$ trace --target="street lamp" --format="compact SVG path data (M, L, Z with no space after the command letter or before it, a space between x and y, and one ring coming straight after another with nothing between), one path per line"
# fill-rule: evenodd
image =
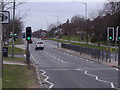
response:
M58 41L57 45L59 48L59 31L60 33L59 27L58 28ZM59 26L59 21L59 16L55 15L49 15L52 16L57 17L58 21L58 25L57 26Z
M80 2L80 1L77 3L81 3L85 5L85 21L87 21L87 3L83 2ZM88 43L88 32L87 34L87 45ZM71 1L76 3L78 1L73 1ZM85 25L87 28L86 22Z

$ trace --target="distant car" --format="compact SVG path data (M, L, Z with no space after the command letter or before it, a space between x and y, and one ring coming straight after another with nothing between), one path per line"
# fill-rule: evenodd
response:
M40 38L43 40L44 40L48 39L45 37Z
M38 41L34 44L36 44L35 50L39 49L43 49L44 51L44 42L42 41Z

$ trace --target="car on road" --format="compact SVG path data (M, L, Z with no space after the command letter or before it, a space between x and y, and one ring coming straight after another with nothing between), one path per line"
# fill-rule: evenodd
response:
M44 42L42 41L38 41L34 44L36 45L35 50L42 49L44 50Z
M28 43L31 44L33 43L32 40L28 40Z

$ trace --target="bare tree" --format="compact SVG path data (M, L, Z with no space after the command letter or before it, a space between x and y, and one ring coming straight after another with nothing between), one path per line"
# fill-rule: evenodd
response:
M104 7L102 11L99 13L103 14L101 15L108 14L112 15L118 12L120 12L120 1L118 2L109 2L104 4Z

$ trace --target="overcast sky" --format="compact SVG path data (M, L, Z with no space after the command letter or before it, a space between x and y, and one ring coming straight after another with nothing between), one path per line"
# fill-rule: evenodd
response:
M84 4L79 2L80 3L76 2L78 3L72 2L26 2L26 3L16 8L17 12L16 13L17 16L21 16L22 17L23 15L24 19L23 17L24 25L25 27L30 26L31 26L33 31L34 31L38 30L42 28L43 29L47 29L47 25L52 24L50 23L56 24L58 20L58 16L59 17L59 21L63 23L66 22L67 19L71 19L72 16L80 14L79 15L85 16L85 6ZM96 2L86 2L88 6L87 5L88 13L87 15L89 19L89 13L93 12L95 12L100 9L102 9L103 5L103 2L99 2L100 1ZM27 15L25 18L24 16L27 11ZM96 13L92 13L94 14Z

